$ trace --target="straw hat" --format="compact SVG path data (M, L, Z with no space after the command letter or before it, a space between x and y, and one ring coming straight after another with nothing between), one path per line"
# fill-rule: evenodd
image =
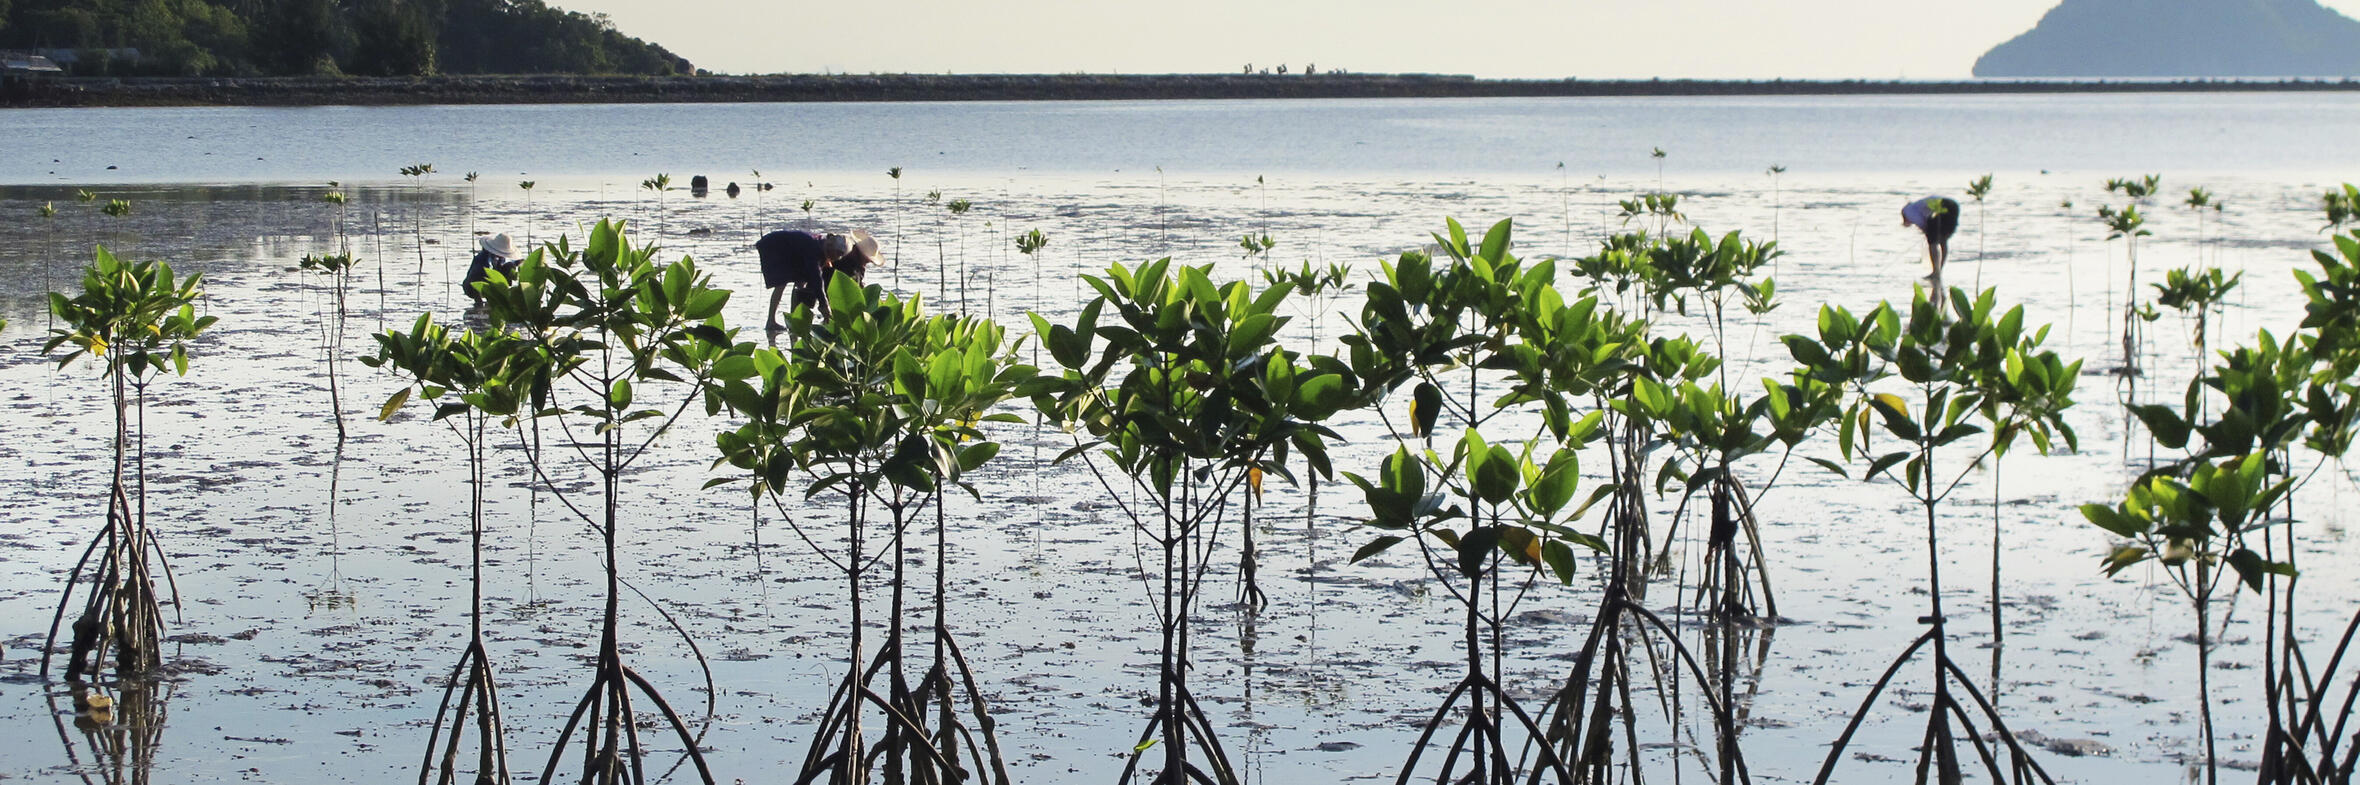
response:
M481 240L480 245L483 250L503 259L514 259L518 257L517 249L511 237L504 232Z
M864 230L854 230L851 234L851 245L872 261L879 261L880 244L874 237Z

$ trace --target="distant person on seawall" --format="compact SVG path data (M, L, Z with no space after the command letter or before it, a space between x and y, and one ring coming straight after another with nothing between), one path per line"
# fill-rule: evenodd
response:
M1925 235L1932 271L1927 280L1939 281L1948 255L1948 242L1958 228L1961 207L1959 202L1948 197L1936 195L1913 201L1903 207L1901 213L1904 224L1918 228Z
M781 299L790 285L795 290L790 307L823 306L826 277L840 272L852 276L855 281L864 280L866 267L877 261L879 243L865 231L820 234L799 230L783 230L766 234L755 243L766 287L773 291L766 314L767 328L773 331L784 329L777 316Z

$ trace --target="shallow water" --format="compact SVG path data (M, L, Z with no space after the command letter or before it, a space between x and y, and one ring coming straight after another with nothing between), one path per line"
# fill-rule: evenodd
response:
M0 462L15 467L0 496L15 523L0 534L0 723L32 740L0 748L0 775L52 782L107 769L32 675L59 578L98 519L109 424L89 369L55 370L37 354L44 318L34 295L80 265L68 250L96 242L206 273L217 331L202 343L190 377L161 383L148 409L151 503L187 603L169 655L179 668L152 763L156 782L393 781L414 771L443 676L465 641L465 468L454 436L413 412L379 424L373 410L396 386L347 357L341 367L350 440L337 452L319 350L321 294L287 268L335 242L317 186L101 187L136 204L129 219L98 217L61 186L0 187L0 270ZM1348 262L1360 280L1453 215L1473 228L1514 215L1526 256L1580 251L1614 228L1612 199L1655 186L1653 172L1584 182L1553 177L1172 177L1130 173L909 175L898 195L880 174L800 177L760 196L656 199L622 177L550 177L526 199L512 184L368 182L343 218L362 261L347 329L350 355L424 309L451 315L472 231L505 231L544 240L601 216L624 216L736 289L730 322L755 325L762 306L750 244L762 230L801 225L794 203L817 197L814 224L874 227L893 261L871 280L1014 323L1025 309L1068 320L1082 303L1074 273L1167 254L1245 276L1235 236L1269 231L1282 261ZM2102 755L2042 757L2062 780L2094 782L2177 779L2197 754L2190 612L2166 583L2141 569L2111 580L2096 570L2109 541L2071 509L2118 493L2146 453L2126 450L2112 367L2124 262L2092 216L2106 175L1999 171L1999 189L1957 236L1950 284L1984 283L2056 327L2052 346L2091 360L2072 419L2084 451L2049 457L2020 453L1969 479L1960 500L1989 500L1998 481L2006 538L2006 647L1987 649L1991 510L1977 501L1944 510L1946 600L1963 664L1980 675L2003 652L2003 708L2012 727L2103 746ZM1312 512L1302 490L1275 491L1257 516L1270 609L1255 617L1229 607L1234 546L1219 553L1199 634L1198 688L1252 782L1387 781L1458 667L1457 608L1404 549L1354 566L1356 495L1330 484ZM996 710L1018 782L1111 781L1147 718L1155 639L1138 571L1141 544L1084 471L1043 465L1067 444L1060 435L1003 426L1007 451L979 477L985 501L953 504L954 621ZM691 415L630 481L625 576L678 616L713 662L717 716L706 742L718 780L773 781L799 761L842 654L842 588L770 510L757 515L740 491L704 490L715 422ZM1784 624L1769 637L1742 739L1755 778L1806 782L1870 680L1917 632L1924 596L1921 517L1899 489L1790 468L1761 507ZM1905 198L1957 186L1950 174L1786 174L1679 174L1668 180L1697 226L1779 236L1781 310L1734 331L1737 372L1786 366L1776 335L1806 328L1821 301L1861 308L1908 295L1921 245L1893 216ZM599 606L596 541L526 479L516 450L494 455L487 621L518 770L535 772L587 674ZM2313 200L2330 179L2259 174L2205 179L2232 204L2200 242L2188 211L2156 207L2140 263L2142 283L2199 258L2249 275L2224 320L2227 336L2289 326L2301 313L2288 275L2321 240ZM2344 620L2360 597L2343 472L2330 465L2300 500L2306 600L2321 627ZM1563 677L1598 596L1588 564L1573 587L1536 589L1511 632L1510 667L1528 701ZM2258 725L2259 604L2239 597L2216 661L2221 750L2232 765L2251 764ZM1856 740L1841 782L1903 778L1931 688L1911 668ZM646 605L625 604L627 657L679 707L702 706L701 681L687 649ZM1338 468L1363 471L1391 448L1370 414L1346 419ZM2185 379L2193 367L2174 316L2150 330L2151 379ZM1037 273L1005 237L1036 227L1053 238ZM1645 738L1658 761L1710 733L1692 714L1683 735ZM918 195L935 188L978 205L961 225ZM1287 338L1306 345L1338 328L1307 308ZM54 227L28 216L43 201L61 203ZM790 508L797 519L825 530L826 510ZM1682 540L1678 573L1693 574L1693 544ZM1683 605L1666 591L1649 603L1670 615Z

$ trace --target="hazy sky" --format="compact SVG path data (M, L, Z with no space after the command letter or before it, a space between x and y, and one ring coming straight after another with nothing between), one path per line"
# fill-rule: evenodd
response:
M1981 52L2031 27L2057 0L1968 0L1936 3L1877 0L1464 0L1453 3L1398 0L1185 0L1144 3L1125 0L857 0L853 2L789 2L785 0L553 0L571 10L609 13L622 31L663 44L704 68L725 72L1197 73L1286 64L1298 72L1306 63L1365 72L1436 72L1495 77L1964 78ZM2360 0L2323 0L2331 8L2360 17Z

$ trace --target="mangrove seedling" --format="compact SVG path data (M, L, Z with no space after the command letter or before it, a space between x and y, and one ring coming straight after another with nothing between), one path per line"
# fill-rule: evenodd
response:
M2138 305L2137 288L2137 255L2139 238L2151 236L2152 232L2144 228L2145 218L2140 212L2137 203L2132 203L2118 210L2110 206L2100 206L2098 216L2109 232L2105 238L2110 242L2117 239L2125 239L2128 270L2122 340L2123 352L2123 364L2120 373L2127 378L2139 376L2137 350L2139 335L2138 327L2143 321Z
M1865 481L1887 478L1903 488L1924 512L1930 612L1918 620L1927 627L1876 681L1828 753L1814 782L1825 783L1844 759L1850 741L1899 671L1922 649L1930 649L1932 699L1917 766L1945 783L1961 781L1961 741L1967 742L1993 782L2053 782L1950 653L1940 571L1942 556L1937 525L1941 505L1983 461L2021 437L2045 453L2060 443L2073 447L2075 435L2061 417L2079 373L2079 362L2067 364L2052 351L2040 350L2047 328L2026 332L2021 305L1999 314L1991 289L1971 299L1964 289L1952 289L1947 307L1917 288L1906 320L1888 303L1858 318L1841 308L1822 307L1817 335L1789 335L1784 340L1804 376L1842 388L1845 408L1838 420L1839 452L1846 461L1867 460L1858 476ZM1880 433L1905 449L1872 456L1873 435ZM1981 448L1961 462L1952 445ZM1826 469L1845 476L1845 466L1813 458ZM1977 721L1988 724L1991 743Z
M757 501L768 499L806 542L813 540L781 502L796 477L803 478L802 498L836 494L844 499L846 548L840 555L813 547L846 581L850 628L847 668L822 718L797 782L863 783L880 763L887 782L960 782L989 770L996 785L1011 782L982 692L948 625L947 519L943 496L954 489L977 493L963 478L999 453L977 428L982 422L1022 422L1016 414L989 414L1032 370L1013 361L1001 328L987 321L924 314L917 298L903 300L840 275L829 282L830 308L800 310L790 317L798 337L791 351L763 347L718 363L708 395L749 420L717 438L723 462L746 472ZM908 675L908 528L930 508L934 514L932 663L914 685ZM865 578L881 560L890 564L889 632L873 657L867 652ZM870 705L884 717L883 733L873 742L862 728ZM877 533L885 539L872 553L868 544ZM958 716L963 701L974 721Z
M435 172L433 164L429 163L402 166L398 172L412 181L411 200L409 207L418 259L418 273L423 276L426 259L423 232L424 218L417 213L422 196L425 178Z
M1336 437L1320 423L1348 402L1355 384L1336 362L1314 358L1308 367L1272 341L1289 319L1278 312L1292 288L1276 287L1257 293L1245 282L1214 284L1209 267L1174 267L1168 258L1131 268L1113 264L1105 277L1084 276L1097 295L1072 325L1053 324L1036 312L1032 324L1063 373L1036 377L1025 388L1043 415L1067 427L1075 442L1056 461L1080 460L1155 552L1146 563L1159 641L1154 715L1130 753L1121 780L1127 782L1151 754L1162 760L1151 781L1168 784L1238 785L1244 777L1223 749L1190 683L1192 618L1217 537L1232 500L1261 475L1294 481L1286 461L1290 449L1307 455L1315 473L1328 474L1325 440ZM1102 460L1118 471L1101 471ZM1107 311L1113 323L1098 324Z
M73 624L65 678L72 682L94 679L109 668L119 678L146 676L160 665L164 623L154 577L160 569L169 585L171 570L148 519L144 417L149 386L166 372L185 376L189 363L188 344L217 322L217 317L197 315L194 304L203 292L200 274L177 278L168 264L160 261L124 261L100 245L75 297L50 292L50 308L60 323L42 349L46 355L71 347L56 359L60 369L87 355L102 364L101 376L109 385L114 418L113 451L105 525L92 539L68 576L43 649L41 675L48 675L58 632L72 603L75 583L91 584ZM176 592L173 601L176 617L181 606ZM126 480L127 471L136 474L136 485Z
M645 179L640 184L642 189L653 192L658 202L656 212L658 220L658 227L657 236L661 237L665 232L667 217L665 207L665 197L671 181L668 173L659 173L653 177Z
M307 255L298 262L298 269L327 278L328 299L334 313L321 320L321 336L333 417L336 425L338 442L346 440L347 430L342 414L337 363L342 358L350 274L356 262L350 253Z
M1985 202L1992 189L1992 174L1986 174L1968 182L1966 192L1976 205L1977 251L1976 257L1977 267L1975 283L1977 289L1981 287L1980 278L1985 259L1985 221L1984 216Z
M619 221L600 221L579 249L563 237L528 256L517 268L512 285L499 278L482 288L486 313L494 329L513 331L537 356L538 372L526 392L533 418L551 420L564 434L578 470L590 474L596 497L588 499L549 478L551 469L536 451L526 451L535 474L565 507L603 538L605 601L591 685L565 722L539 781L548 783L578 738L582 781L599 785L647 782L636 706L657 708L705 784L713 782L695 735L649 681L624 663L622 653L623 530L628 520L625 480L655 442L698 399L716 361L735 352L732 335L721 319L730 292L715 288L690 258L659 265L652 249L632 246Z
M518 186L525 194L525 207L527 223L527 243L529 247L534 241L533 233L535 215L532 208L531 195L533 190L536 185L536 181L527 180L518 182Z
M959 301L960 314L967 315L969 307L969 298L968 289L969 275L964 252L964 217L973 207L972 202L966 199L954 199L944 205L953 218L954 234L960 274Z
M506 741L495 678L483 632L483 546L488 426L496 420L506 429L530 414L526 396L532 393L533 381L548 370L538 364L545 356L517 334L497 330L453 332L422 313L407 334L391 330L376 336L379 352L361 360L370 367L387 370L406 384L381 407L379 420L389 420L413 397L434 407L433 419L446 425L458 437L467 454L469 492L470 584L469 641L446 681L420 769L420 784L450 785L459 780L459 754L473 728L475 758L473 781L479 785L504 785L510 781Z

